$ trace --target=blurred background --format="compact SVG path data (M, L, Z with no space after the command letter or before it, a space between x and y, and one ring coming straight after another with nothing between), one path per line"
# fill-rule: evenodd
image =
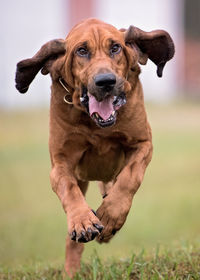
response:
M44 77L39 73L31 85L28 94L20 95L15 88L15 77L16 63L21 60L33 56L44 43L52 39L65 37L74 24L85 18L96 17L114 25L118 28L127 28L134 25L146 31L157 29L166 29L174 40L176 48L175 57L166 65L162 79L157 78L155 65L150 61L142 69L141 79L143 84L146 106L153 132L154 152L153 159L147 170L144 182L136 195L126 224L109 245L100 246L94 242L86 245L85 258L96 248L101 256L129 257L132 253L142 249L154 249L157 245L172 247L178 244L200 247L200 136L200 18L200 0L126 0L120 1L108 0L36 0L32 1L22 0L0 1L1 50L0 89L0 264L11 266L37 260L44 262L62 262L64 255L64 244L67 231L66 219L59 201L51 189L49 180L50 162L48 151L48 108L50 96L50 77ZM86 199L90 206L97 210L101 200L96 184L92 182Z

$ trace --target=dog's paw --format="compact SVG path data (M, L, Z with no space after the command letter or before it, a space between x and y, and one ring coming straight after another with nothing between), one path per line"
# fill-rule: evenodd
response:
M102 224L97 217L95 212L88 207L84 208L86 209L77 209L73 211L67 215L68 221L68 231L71 238L71 240L73 240L77 242L85 243L91 241L101 233L103 229L103 225Z
M96 239L99 243L105 242L109 242L109 241L115 234L121 228L125 222L129 211L131 206L131 201L125 200L118 200L112 199L112 197L110 194L106 197L105 197L101 205L98 209L97 212L97 216L101 222L103 224L104 228L101 233Z

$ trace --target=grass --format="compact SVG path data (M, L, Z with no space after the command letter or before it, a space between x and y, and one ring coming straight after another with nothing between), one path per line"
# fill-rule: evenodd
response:
M118 260L114 259L107 260L107 262L103 262L96 252L92 256L89 261L81 264L81 272L76 274L74 278L76 280L80 280L84 279L91 280L103 280L101 279L109 280L114 279L119 280L123 279L128 280L152 279L153 280L168 279L172 280L195 279L200 279L200 252L195 248L182 247L181 249L172 251L166 248L161 254L158 246L156 250L153 254L149 255L143 250L138 254L133 254L131 258L122 259ZM68 277L64 275L62 266L45 266L40 264L36 264L31 266L24 266L14 270L3 268L0 272L0 279L3 280L12 279L19 280L23 279L24 280L30 279L34 280L39 279L51 280L68 279Z
M199 104L184 104L152 105L147 106L148 115L153 131L154 153L152 162L148 168L142 185L134 199L132 207L126 223L122 229L109 244L103 245L92 242L86 245L86 249L84 253L82 274L76 279L200 279L199 271L200 231L199 215L200 211L200 174L199 170L200 162L200 115ZM66 218L59 201L51 189L49 179L50 163L48 151L48 111L33 111L27 112L0 112L0 119L0 261L0 279L59 279L64 261L64 249L65 237L67 233ZM96 185L92 183L87 194L87 201L92 208L97 209L102 200ZM99 253L93 257L94 249Z

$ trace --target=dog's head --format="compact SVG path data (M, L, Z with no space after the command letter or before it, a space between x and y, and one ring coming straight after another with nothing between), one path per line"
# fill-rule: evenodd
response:
M167 61L173 57L174 53L174 45L172 40L168 33L162 30L157 30L150 32L145 32L131 25L127 30L123 29L119 30L112 26L96 19L88 19L75 26L68 35L66 39L53 40L45 44L34 57L19 62L17 66L16 79L16 87L21 93L25 93L28 89L30 84L40 69L43 75L50 73L54 84L60 82L60 86L65 88L71 95L73 104L78 108L86 111L93 120L101 127L109 126L115 123L117 115L117 111L126 103L126 97L135 84L137 77L140 72L138 63L145 65L149 57L157 66L157 75L161 78L163 69Z

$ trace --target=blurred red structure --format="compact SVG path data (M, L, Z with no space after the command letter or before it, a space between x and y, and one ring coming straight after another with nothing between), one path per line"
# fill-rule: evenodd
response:
M95 0L69 0L69 12L70 10L69 17L69 27L70 29L76 24L82 20L90 17L94 17L95 15Z
M194 0L192 1L188 0L184 0L184 31L185 35L184 46L184 84L186 91L199 96L200 86L200 15L200 0Z

